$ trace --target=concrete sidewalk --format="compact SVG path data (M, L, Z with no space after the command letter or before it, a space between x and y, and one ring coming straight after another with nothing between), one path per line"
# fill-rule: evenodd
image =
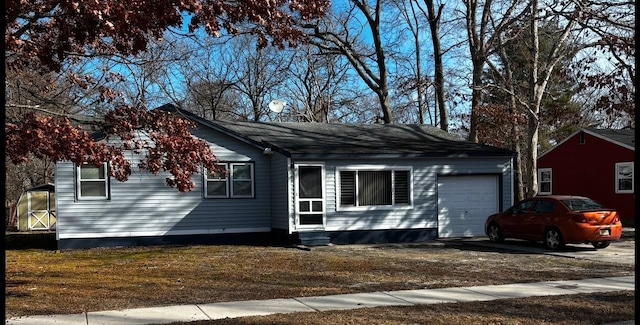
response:
M635 291L635 276L618 277L563 281L554 281L485 286L393 291L279 299L229 302L206 304L143 308L113 311L90 312L70 315L34 316L7 319L6 324L48 325L53 324L77 325L118 324L159 324L175 322L183 322L275 314L281 313L309 312L335 310L344 310L371 307L483 301L534 296L544 296L631 290Z

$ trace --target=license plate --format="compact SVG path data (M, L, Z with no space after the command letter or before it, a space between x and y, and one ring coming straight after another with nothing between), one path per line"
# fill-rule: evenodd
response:
M608 229L600 229L600 236L610 236L610 231L612 230Z

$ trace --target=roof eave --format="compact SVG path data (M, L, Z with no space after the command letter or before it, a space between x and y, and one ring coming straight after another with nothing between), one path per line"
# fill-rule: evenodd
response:
M192 113L179 108L174 105L167 106L171 104L166 104L160 107L166 111L174 110L185 118L190 120L196 123L207 127L236 139L243 142L253 146L261 150L268 148L289 157L290 155L287 151L282 148L269 144L264 141L256 141L250 138L239 133L224 127L214 122L207 120L196 115Z
M457 159L464 158L513 158L516 153L473 153L469 154L443 153L397 153L393 154L385 153L309 153L293 152L289 157L293 159L321 159L325 160L330 159L395 159L402 158L406 159L417 158L453 158Z
M630 150L635 151L635 147L630 146L602 135L596 133L591 131L586 128L581 128L572 134L568 136L560 142L552 147L551 149L538 156L537 159L540 159L551 152L581 132L585 133L603 140L617 145Z
M584 132L588 134L598 138L617 145L630 150L635 151L635 147L626 144L618 141L611 138L592 131L588 129L583 129Z

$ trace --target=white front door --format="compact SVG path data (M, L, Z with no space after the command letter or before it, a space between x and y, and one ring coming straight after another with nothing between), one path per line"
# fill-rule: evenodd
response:
M320 164L295 164L296 177L295 198L296 225L299 230L311 230L324 229L325 222L324 177L324 166Z

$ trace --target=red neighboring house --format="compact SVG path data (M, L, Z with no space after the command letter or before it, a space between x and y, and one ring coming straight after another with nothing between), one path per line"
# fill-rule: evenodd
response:
M539 195L562 194L587 196L610 208L616 209L620 215L624 227L635 227L635 203L634 180L635 145L635 129L621 129L623 130L585 128L573 134L539 157L537 162L538 168Z

